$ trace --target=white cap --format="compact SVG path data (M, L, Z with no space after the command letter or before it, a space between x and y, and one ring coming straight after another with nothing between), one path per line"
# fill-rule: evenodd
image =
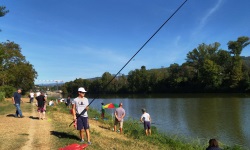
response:
M78 90L78 92L88 92L82 87L81 86Z

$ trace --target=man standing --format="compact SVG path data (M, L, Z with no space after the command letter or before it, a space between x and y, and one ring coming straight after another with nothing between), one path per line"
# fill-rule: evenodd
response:
M37 105L38 109L37 110L39 114L39 120L41 120L45 119L46 104L46 98L44 94L44 92L40 92L42 93L37 97L36 96L37 101Z
M12 99L12 101L16 108L16 112L15 117L18 117L19 114L21 119L22 118L25 116L23 116L22 113L20 106L20 102L22 101L23 102L21 98L21 93L22 89L20 88L18 88L17 92L14 92Z
M88 143L89 145L91 144L90 139L89 126L87 110L89 109L88 104L89 106L89 102L87 98L85 97L84 97L86 92L84 88L82 87L81 86L78 90L78 97L73 100L72 104L73 116L73 120L76 121L77 126L77 130L79 130L80 134L81 141L79 142L83 143L84 141L84 130L85 130L87 138Z
M146 136L151 135L151 119L149 114L147 113L145 108L143 108L142 111L142 115L140 120L143 124L144 122L144 127L146 135Z
M117 108L114 114L115 116L114 131L116 131L116 125L119 124L120 128L120 134L122 134L123 124L123 119L125 116L125 111L122 107L123 105L121 102L119 105L119 108Z

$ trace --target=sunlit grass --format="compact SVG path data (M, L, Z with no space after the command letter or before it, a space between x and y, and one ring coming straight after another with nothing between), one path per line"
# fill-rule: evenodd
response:
M92 139L95 144L91 145L88 149L103 149L103 144L107 144L108 140L109 142L114 143L112 147L114 149L125 149L131 147L128 149L142 149L140 143L145 142L149 144L157 146L159 149L174 150L204 150L207 146L207 142L209 139L205 140L197 139L189 139L182 137L178 135L168 135L161 133L159 133L156 127L152 126L152 136L146 136L144 131L143 126L139 121L131 119L127 119L129 120L124 121L124 129L123 131L125 136L133 140L130 141L124 141L118 138L110 139L105 139L106 141L99 140L98 138L101 134L95 130L91 129L90 131ZM52 143L54 144L52 148L56 148L65 146L73 143L77 143L79 140L79 133L72 127L74 126L69 127L69 122L71 122L71 114L68 113L70 109L66 107L64 103L60 103L54 107L48 107L47 113L52 119L53 128L55 129L53 134L56 136L56 140ZM95 118L106 128L111 131L113 128L114 121L112 120L112 116L108 114L105 114L105 120L100 119L100 112L94 109L89 109L88 114L91 119ZM245 150L239 146L228 147L220 143L220 147L226 150ZM67 117L70 118L67 122Z

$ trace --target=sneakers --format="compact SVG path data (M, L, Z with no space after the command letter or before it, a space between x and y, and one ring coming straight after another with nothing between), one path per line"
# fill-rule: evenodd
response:
M79 141L81 142L79 143L84 143L84 139L83 139ZM89 141L86 143L89 145L93 144Z

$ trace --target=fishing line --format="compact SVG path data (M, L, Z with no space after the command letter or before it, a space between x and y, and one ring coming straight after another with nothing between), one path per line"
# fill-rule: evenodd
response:
M130 62L147 44L162 28L174 15L178 12L187 1L188 0L185 0L174 12L155 32L154 33L140 48L127 62L115 75L102 89L106 89L106 88L117 76ZM96 97L93 98L87 107L91 105L94 101L95 99L99 98L99 92ZM86 112L86 109L84 109L77 117ZM74 121L69 125L70 127L74 122Z

